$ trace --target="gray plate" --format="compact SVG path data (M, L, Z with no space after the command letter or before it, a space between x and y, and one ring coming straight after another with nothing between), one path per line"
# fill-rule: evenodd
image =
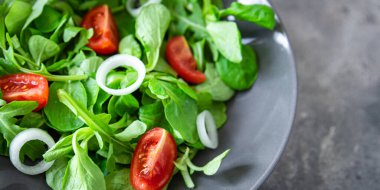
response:
M199 153L194 162L201 165L226 149L231 148L232 150L228 156L223 162L221 168L215 176L206 176L202 174L194 174L193 179L198 189L237 190L256 189L268 176L278 160L286 144L294 118L297 92L295 64L286 34L280 22L274 31L270 31L259 29L251 24L245 23L238 23L245 41L249 43L256 50L260 63L260 71L258 79L253 88L248 91L239 93L229 102L228 113L228 123L219 131L220 145L217 150L208 150ZM21 189L25 190L32 189L48 189L45 183L44 176L28 176L17 172L6 158L0 157L0 189ZM184 189L185 186L178 175L172 182L170 189Z

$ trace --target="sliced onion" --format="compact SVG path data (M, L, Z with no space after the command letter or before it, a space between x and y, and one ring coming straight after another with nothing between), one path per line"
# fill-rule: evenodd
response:
M123 54L118 54L111 57L110 57L101 64L97 71L96 76L96 80L99 87L109 94L118 96L130 94L139 88L143 81L145 76L146 70L144 63L139 59L136 57L129 55ZM137 78L136 82L129 86L125 88L121 89L112 89L106 86L106 79L109 72L114 69L122 66L126 66L131 67L135 70L136 70L138 75Z
M266 0L237 0L237 2L247 5L254 4L260 4L264 5L271 6L269 2Z
M136 0L128 0L126 4L126 8L129 13L134 17L136 17L140 12L143 7L148 5L151 4L155 3L159 3L162 1L160 0L150 0L139 7L138 8L134 8L134 5Z
M205 110L198 115L197 120L197 128L198 134L203 145L209 148L215 149L218 145L218 138L216 125L214 120L213 117L209 111Z
M37 164L33 166L24 165L20 160L19 155L20 155L20 151L24 144L25 144L30 141L34 140L38 140L43 142L47 145L49 149L54 146L55 143L53 139L46 131L40 129L34 128L30 128L32 129L27 129L21 132L15 136L10 145L10 149L9 151L12 164L20 171L26 174L31 175L35 175L40 174L46 171L53 165L54 161L48 162L46 162L43 160Z

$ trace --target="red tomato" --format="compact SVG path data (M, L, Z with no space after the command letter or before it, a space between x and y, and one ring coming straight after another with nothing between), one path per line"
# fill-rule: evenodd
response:
M156 128L152 129L145 133L139 141L133 155L132 160L130 174L130 179L133 186L136 190L159 190L165 187L171 178L174 170L174 162L177 157L177 149L176 144L173 137L169 132L162 128Z
M206 80L206 76L201 72L196 69L197 65L195 60L190 49L186 40L183 36L178 36L171 39L170 39L166 47L166 57L169 63L172 67L178 74L178 75L186 81L190 83L197 84L202 83Z
M118 50L118 46L119 40L118 31L114 19L110 10L107 5L104 5L93 8L84 16L84 18L82 22L82 26L87 29L93 28L94 32L92 37L89 41L88 46L94 50L97 53L105 55L116 53Z
M38 107L33 111L38 111L44 107L45 107L48 101L49 89L47 80L43 76L35 74L11 74L13 75L8 75L0 77L0 87L3 95L3 99L8 102L17 101L35 101L38 103Z

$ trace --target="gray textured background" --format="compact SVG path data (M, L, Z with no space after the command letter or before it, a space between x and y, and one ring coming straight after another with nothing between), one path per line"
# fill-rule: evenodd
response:
M282 18L293 46L298 68L299 94L296 121L288 145L280 161L267 181L262 185L261 189L322 189L380 189L380 60L380 0L272 0Z

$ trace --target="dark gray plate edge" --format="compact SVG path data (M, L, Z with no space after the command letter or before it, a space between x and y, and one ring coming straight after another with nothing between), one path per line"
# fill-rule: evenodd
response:
M291 69L293 73L295 73L296 74L292 76L292 80L295 85L295 87L292 92L294 95L292 100L291 105L293 105L291 112L292 117L286 125L286 126L290 126L289 129L286 134L287 138L283 139L281 143L280 150L275 156L275 157L270 164L270 165L265 171L262 175L254 184L251 188L251 190L254 190L259 188L269 176L273 171L276 165L284 152L285 148L288 143L295 119L297 107L297 99L298 93L297 95L298 90L297 75L296 61L294 56L292 43L287 34L287 31L284 25L280 15L278 13L276 7L272 2L271 0L268 0L269 3L273 9L274 9L279 21L277 24L279 24L282 30L286 36L289 44L289 53L292 64L291 65Z

